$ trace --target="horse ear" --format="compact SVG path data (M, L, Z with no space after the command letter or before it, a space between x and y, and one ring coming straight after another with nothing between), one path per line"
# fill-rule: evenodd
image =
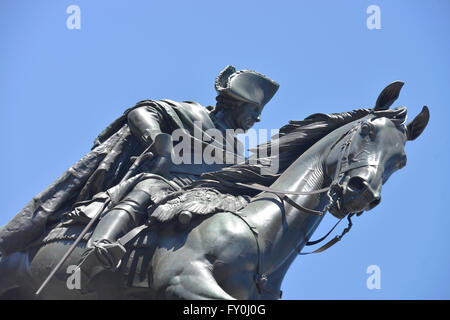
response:
M409 122L406 126L407 130L407 137L409 141L415 140L423 131L427 125L430 117L429 110L427 106L424 106L421 112L415 117L413 121Z
M374 110L387 110L394 102L398 97L401 89L403 87L404 83L404 82L399 81L395 81L384 88L378 97L375 105Z

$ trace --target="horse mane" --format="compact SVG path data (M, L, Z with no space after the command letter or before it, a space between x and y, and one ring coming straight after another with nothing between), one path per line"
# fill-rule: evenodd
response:
M254 154L248 158L244 163L239 163L222 169L218 171L206 173L202 174L201 179L191 184L188 188L200 186L205 187L213 187L225 192L233 194L242 193L241 190L237 190L236 182L249 183L256 183L267 186L271 185L293 162L318 141L331 132L347 124L362 118L369 114L373 114L375 118L382 117L386 117L390 119L399 127L403 126L406 119L406 107L385 110L357 109L347 112L324 114L326 113L316 113L309 116L302 120L290 120L289 123L280 128L279 133L271 137L271 141L261 144L250 150ZM272 160L280 161L277 172L271 172L269 168ZM252 195L258 193L257 191L247 189L247 194ZM272 150L276 151L272 155Z

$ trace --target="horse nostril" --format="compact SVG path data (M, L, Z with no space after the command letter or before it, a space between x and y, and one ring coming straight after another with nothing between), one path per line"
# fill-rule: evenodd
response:
M366 185L363 179L359 177L351 177L348 183L348 188L349 188L354 191L363 191L366 187Z

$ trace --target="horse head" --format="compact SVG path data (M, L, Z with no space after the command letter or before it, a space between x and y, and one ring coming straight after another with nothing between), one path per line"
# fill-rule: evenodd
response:
M406 115L406 107L401 107L390 110L389 108L398 96L403 83L399 82L394 82L384 89L379 96L375 106L370 114L363 118L348 125L338 142L331 148L326 160L326 170L329 176L334 177L329 193L330 200L329 211L338 218L342 218L351 213L361 213L372 209L381 202L381 192L382 186L394 172L404 167L407 159L404 147L407 141L415 140L424 130L429 120L429 110L425 105L421 112L409 123L405 125Z

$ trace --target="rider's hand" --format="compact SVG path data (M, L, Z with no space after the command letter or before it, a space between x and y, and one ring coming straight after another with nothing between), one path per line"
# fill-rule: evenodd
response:
M151 172L162 176L167 176L169 173L171 165L171 157L170 155L168 156L160 156L156 159L154 168Z
M160 133L156 135L152 144L150 147L150 151L154 153L155 155L163 157L166 156L170 156L172 152L173 148L173 144L171 135L164 133Z
M153 153L157 156L153 173L159 174L165 177L169 172L171 164L171 156L173 149L173 144L171 135L164 133L160 133L155 136L154 142L150 148Z

